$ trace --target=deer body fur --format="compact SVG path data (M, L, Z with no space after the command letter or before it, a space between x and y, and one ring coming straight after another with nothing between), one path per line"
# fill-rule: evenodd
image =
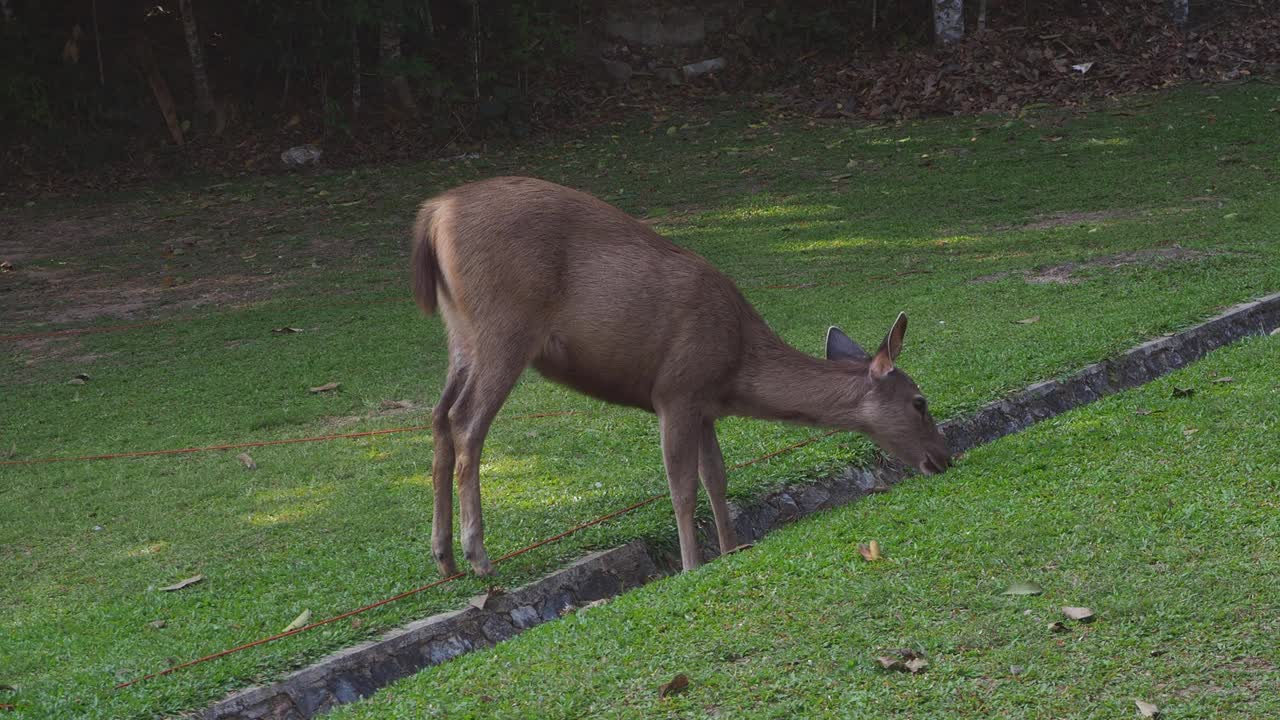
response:
M907 321L901 316L874 359L834 327L828 334L828 359L818 359L791 348L774 333L728 278L701 257L675 245L621 211L586 194L537 179L505 177L464 185L429 200L421 206L414 231L413 269L415 297L425 313L439 311L447 329L450 362L442 397L433 411L434 556L443 574L456 573L452 542L452 480L456 472L464 555L478 575L492 572L484 549L478 473L481 448L491 423L524 369L531 365L545 377L602 400L654 412L659 418L662 449L686 570L700 564L693 528L698 478L708 492L722 552L738 545L725 498L725 468L714 430L718 417L740 415L862 432L926 473L943 471L950 457L915 385L893 365Z

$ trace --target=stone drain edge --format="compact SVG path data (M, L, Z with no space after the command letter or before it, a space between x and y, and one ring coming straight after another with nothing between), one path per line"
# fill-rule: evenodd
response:
M616 548L592 553L553 573L484 603L418 620L386 632L382 636L330 654L272 684L237 691L194 715L205 720L306 720L339 705L365 697L396 680L465 653L493 645L587 603L611 597L672 572L671 560L654 556L644 542L637 540ZM956 454L1026 428L1035 423L1165 375L1245 336L1264 334L1280 325L1280 292L1238 305L1182 332L1145 342L1112 359L1092 364L1064 378L1036 383L1010 397L988 404L974 414L944 423L942 428ZM850 468L830 478L776 490L743 509L735 508L735 525L742 543L753 543L773 529L821 510L843 505L869 494L886 491L907 474L897 466ZM705 526L700 533L706 558L716 555L714 536Z

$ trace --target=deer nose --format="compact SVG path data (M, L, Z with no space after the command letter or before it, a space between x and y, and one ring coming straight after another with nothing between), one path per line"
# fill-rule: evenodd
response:
M939 474L945 471L950 464L950 459L947 455L938 457L926 455L925 459L920 463L920 471L926 475L932 475Z

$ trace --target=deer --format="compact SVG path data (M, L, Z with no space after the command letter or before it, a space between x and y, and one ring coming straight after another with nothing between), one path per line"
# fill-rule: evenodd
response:
M641 409L657 415L661 451L677 528L683 571L702 564L694 530L698 481L708 496L721 553L739 548L726 497L726 470L715 427L720 417L742 416L860 433L924 476L946 471L952 456L915 381L895 365L903 344L908 318L900 313L873 356L833 324L826 333L825 359L814 357L790 346L770 327L729 278L701 256L675 244L621 210L585 193L543 180L524 177L497 177L458 186L423 202L412 231L412 292L425 315L439 311L447 337L448 367L440 399L432 411L433 557L443 576L458 575L453 543L453 484L456 474L463 554L476 576L494 573L484 546L479 472L482 447L492 422L525 369L531 366L546 379L606 402Z

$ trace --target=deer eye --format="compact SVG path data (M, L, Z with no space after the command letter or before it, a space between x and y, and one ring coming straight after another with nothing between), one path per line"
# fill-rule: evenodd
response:
M913 405L917 411L923 414L927 409L927 403L926 399L922 396L916 396L913 401Z

